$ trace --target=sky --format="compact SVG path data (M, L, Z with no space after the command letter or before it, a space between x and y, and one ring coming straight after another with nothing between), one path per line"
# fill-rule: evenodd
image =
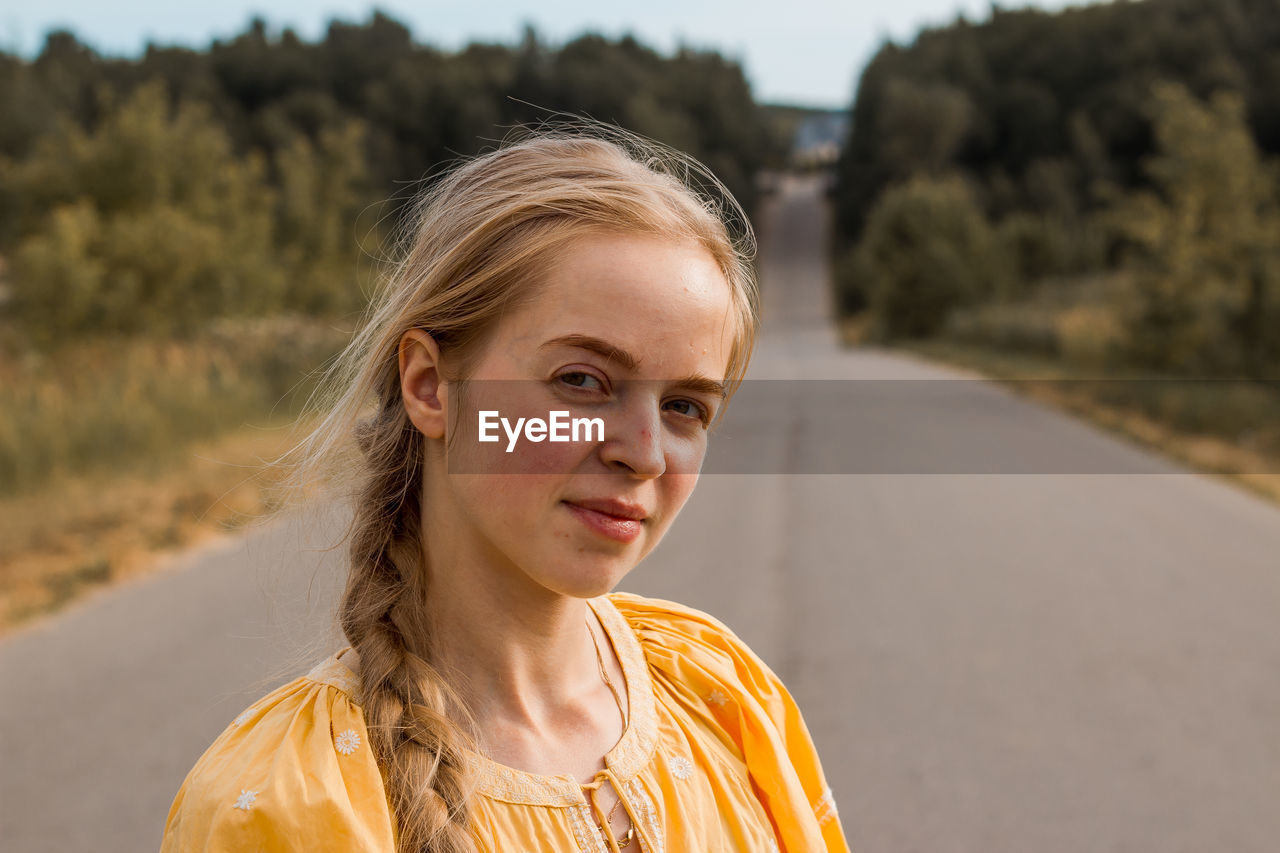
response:
M737 0L639 0L623 3L552 0L462 0L458 2L384 2L277 0L266 5L231 1L187 5L167 0L43 0L25 3L9 0L0 7L0 48L29 57L39 51L49 28L65 27L102 54L135 56L150 42L203 48L214 38L227 39L244 30L251 17L260 14L274 31L289 26L305 40L319 39L332 18L355 22L367 20L375 7L409 27L417 41L445 49L457 49L472 41L515 43L528 22L546 43L560 44L587 30L615 38L629 32L642 42L666 54L682 45L716 49L743 64L757 101L840 108L850 104L860 70L886 38L905 43L923 26L949 23L961 12L973 22L989 16L990 0L786 0L769 4ZM1078 0L1002 0L1001 8L1037 7L1051 10L1082 3Z

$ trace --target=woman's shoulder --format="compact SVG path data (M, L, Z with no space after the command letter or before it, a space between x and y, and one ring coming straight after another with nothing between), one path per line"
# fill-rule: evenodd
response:
M757 791L788 841L786 849L844 851L848 849L814 743L797 703L778 675L725 623L704 611L676 602L617 592L607 597L636 632L663 703L671 708L695 709L696 718L726 734L736 746L757 787Z
M635 593L616 591L608 594L607 598L630 622L654 629L666 628L671 630L697 634L710 632L719 635L733 635L732 630L716 617L706 612L685 604L666 599L643 596Z
M687 685L700 692L708 701L727 711L726 703L753 716L764 716L784 727L794 712L794 701L782 680L764 659L732 629L717 617L694 607L665 599L645 597L631 593L615 592L607 596L636 634L651 670L660 680Z
M697 608L670 600L647 597L625 592L613 592L608 595L609 599L634 630L650 660L675 660L692 655L702 663L717 668L728 668L736 673L776 677L764 662L736 632L718 618Z
M192 767L173 802L166 822L162 853L256 849L283 849L385 851L394 849L394 837L380 774L369 744L354 675L333 655L303 675L262 696L229 723Z

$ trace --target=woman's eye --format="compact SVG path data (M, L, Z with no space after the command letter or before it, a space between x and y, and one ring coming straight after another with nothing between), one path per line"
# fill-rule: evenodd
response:
M688 399L677 399L670 401L669 404L678 407L674 410L679 414L695 418L701 421L705 426L709 424L710 416L706 409L700 404Z
M598 388L602 390L603 386L599 379L589 373L581 372L572 372L563 374L557 378L566 384L576 388L582 388L587 389ZM593 387L590 383L596 383Z

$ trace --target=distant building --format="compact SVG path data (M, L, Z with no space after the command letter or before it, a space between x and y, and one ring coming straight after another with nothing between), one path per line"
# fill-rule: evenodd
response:
M840 149L848 135L849 125L849 115L846 110L813 111L801 120L796 129L791 154L793 165L802 168L821 168L833 165L839 156Z

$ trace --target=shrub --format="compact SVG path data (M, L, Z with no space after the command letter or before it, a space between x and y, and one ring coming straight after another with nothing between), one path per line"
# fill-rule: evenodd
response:
M865 276L868 301L878 324L888 336L928 336L940 331L952 309L1004 291L1008 277L994 245L993 233L968 184L957 176L938 178L917 177L885 192L872 210L863 236L855 250L860 257L848 267Z

